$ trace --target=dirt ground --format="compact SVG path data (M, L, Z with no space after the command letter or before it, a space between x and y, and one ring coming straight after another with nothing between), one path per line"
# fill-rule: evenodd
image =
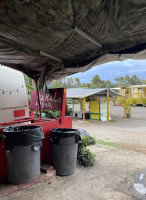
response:
M8 200L61 200L108 200L134 200L141 199L146 200L146 195L139 195L133 191L134 178L133 175L135 173L140 173L146 166L146 107L134 107L132 113L132 117L129 119L123 119L123 108L118 106L112 108L112 116L113 122L105 122L93 121L89 120L84 124L78 120L73 120L73 128L83 128L98 140L102 140L110 142L115 142L121 145L124 148L114 148L114 147L97 144L90 146L90 148L96 155L96 160L94 166L86 168L78 165L75 174L70 176L62 177L57 176L53 182L45 183L41 183L34 186L28 189L21 191L3 199Z
M83 128L93 136L98 139L103 139L101 140L107 141L116 142L120 144L125 148L126 148L139 152L146 154L146 107L132 107L132 115L130 119L126 119L125 121L124 117L123 119L124 113L123 107L119 106L112 106L111 111L111 115L113 122L101 122L94 120L87 120L87 123L83 124L84 123L78 122L81 120L74 120L73 123L73 127L76 128Z

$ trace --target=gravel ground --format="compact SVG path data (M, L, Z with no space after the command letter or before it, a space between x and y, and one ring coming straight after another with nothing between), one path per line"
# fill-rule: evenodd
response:
M111 117L112 117L113 122L101 122L93 120L89 120L84 124L79 121L81 120L73 120L73 128L82 128L84 129L97 139L101 139L105 141L116 142L120 144L125 148L126 148L146 154L146 107L132 107L132 114L131 118L127 119L123 118L124 114L123 107L117 106L113 106L111 109L112 113Z
M135 191L133 189L134 180L135 180L134 176L137 177L140 172L146 168L146 147L145 143L146 139L146 108L139 107L133 108L132 118L128 119L127 120L123 119L123 107L112 107L112 119L117 120L114 122L107 122L89 121L84 124L78 120L73 120L73 128L83 128L87 131L93 136L97 139L101 139L105 141L116 142L121 144L124 148L121 149L97 144L90 146L90 150L92 150L96 155L96 159L95 163L93 167L85 168L81 166L77 166L76 173L70 176L60 177L57 176L55 180L51 183L42 183L25 190L21 191L3 199L8 200L58 200L82 200L134 200L141 199L146 200L146 195L140 195Z

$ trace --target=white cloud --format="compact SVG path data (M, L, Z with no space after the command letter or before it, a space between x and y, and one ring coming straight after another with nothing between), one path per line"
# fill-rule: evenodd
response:
M146 72L146 68L144 67L142 68L132 69L127 72L131 73L142 72Z
M123 60L123 65L130 68L135 67L130 61L131 60L125 60L124 62Z
M114 72L115 75L122 75L123 73L119 71L118 72Z
M91 67L92 71L95 71L100 68L100 66L96 66L92 68Z

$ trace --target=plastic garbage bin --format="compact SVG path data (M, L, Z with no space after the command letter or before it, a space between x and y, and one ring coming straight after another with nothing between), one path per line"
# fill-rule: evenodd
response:
M19 184L26 183L33 180L38 177L39 177L40 173L40 151L42 143L42 139L44 138L44 135L40 126L18 126L16 127L9 127L3 130L3 136L2 134L3 141L5 141L6 150L7 162L8 174L8 178L9 182L16 184Z
M77 129L76 131L76 129L61 128L51 129L52 134L50 140L51 138L52 146L52 164L56 170L56 174L61 176L70 175L74 173L76 168L77 157L78 143L81 139Z

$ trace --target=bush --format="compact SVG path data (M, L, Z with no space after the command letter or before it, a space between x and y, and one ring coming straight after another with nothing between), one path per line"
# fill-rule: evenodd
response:
M43 117L54 119L59 117L60 115L60 111L55 111L47 110L49 111L45 110L47 111L43 111L42 116Z
M95 138L90 136L85 136L83 135L81 139L81 140L84 145L84 146L91 145L92 145L96 143Z
M71 116L73 112L72 108L69 108L69 106L66 102L65 113L66 116Z
M90 150L85 147L81 147L79 143L78 158L78 162L79 164L84 166L85 167L93 166L93 163L94 165L96 155L93 154Z
M145 98L141 95L140 99L141 103L142 104L146 104L146 98Z
M79 144L78 149L78 151L77 160L79 164L85 166L83 167L88 167L93 165L94 164L96 155L92 153L88 148L87 150L87 145L94 144L95 144L95 139L92 137L88 137L82 136L81 141Z
M118 97L117 100L117 104L119 105L123 105L125 100L125 98L123 97Z
M114 106L115 105L117 104L117 97L115 97L112 101Z
M133 98L132 97L130 103L133 104L137 104L137 99Z

